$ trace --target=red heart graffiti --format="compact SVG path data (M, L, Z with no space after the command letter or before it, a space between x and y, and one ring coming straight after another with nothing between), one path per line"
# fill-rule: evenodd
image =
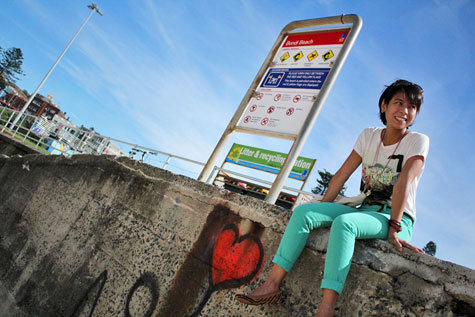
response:
M212 254L211 281L213 286L217 289L232 288L240 286L250 282L257 277L260 273L263 262L264 254L262 243L256 236L249 234L239 237L239 233L237 228L233 223L224 228L215 240Z

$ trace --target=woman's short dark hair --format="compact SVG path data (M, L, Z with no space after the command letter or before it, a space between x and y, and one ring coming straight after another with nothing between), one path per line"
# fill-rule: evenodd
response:
M418 85L414 83L405 80L399 79L394 82L390 85L386 87L381 96L379 100L379 108L380 118L382 122L386 125L386 118L384 113L381 109L382 104L383 100L388 105L390 101L396 93L403 92L410 103L415 105L417 108L417 112L419 112L421 105L423 101L423 89Z

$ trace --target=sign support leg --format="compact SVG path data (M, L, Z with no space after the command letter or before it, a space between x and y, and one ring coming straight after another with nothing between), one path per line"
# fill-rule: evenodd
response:
M228 128L223 134L221 138L216 146L198 178L198 181L206 182L209 176L212 172L213 171L213 167L215 166L220 155L229 141L231 137L232 133Z

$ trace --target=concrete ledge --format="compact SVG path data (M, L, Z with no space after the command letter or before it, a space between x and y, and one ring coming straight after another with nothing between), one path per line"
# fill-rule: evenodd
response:
M42 154L41 152L34 148L6 134L0 132L0 154L8 156L18 155L35 154Z
M92 312L94 316L138 315L151 316L313 316L321 294L319 286L323 269L328 230L319 230L311 234L306 249L281 287L288 297L282 306L247 307L233 300L234 293L249 291L267 275L271 260L290 216L287 210L250 197L237 194L125 158L116 159L108 156L75 156L70 159L60 156L28 155L22 157L0 158L0 306L7 307L11 316L61 315L78 316ZM475 271L429 256L395 251L391 245L381 240L357 241L353 264L336 313L341 316L360 316L375 315L394 316L475 315Z

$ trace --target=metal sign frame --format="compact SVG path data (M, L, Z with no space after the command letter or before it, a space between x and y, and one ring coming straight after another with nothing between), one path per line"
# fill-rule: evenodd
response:
M361 18L357 15L351 14L338 16L306 20L296 21L290 23L284 27L278 37L260 69L247 91L238 108L223 134L198 178L201 181L206 181L224 148L229 141L233 132L238 131L294 140L293 144L284 163L271 188L265 200L270 203L275 203L282 188L305 143L327 97L361 29L363 23ZM274 133L270 131L252 131L248 129L242 129L237 126L248 105L249 101L256 95L259 85L269 68L272 67L272 60L280 47L284 39L289 35L322 30L329 30L332 28L314 28L326 26L340 26L346 24L352 24L348 35L342 47L336 60L326 78L324 83L319 92L318 95L306 117L298 135L292 135L280 133Z

